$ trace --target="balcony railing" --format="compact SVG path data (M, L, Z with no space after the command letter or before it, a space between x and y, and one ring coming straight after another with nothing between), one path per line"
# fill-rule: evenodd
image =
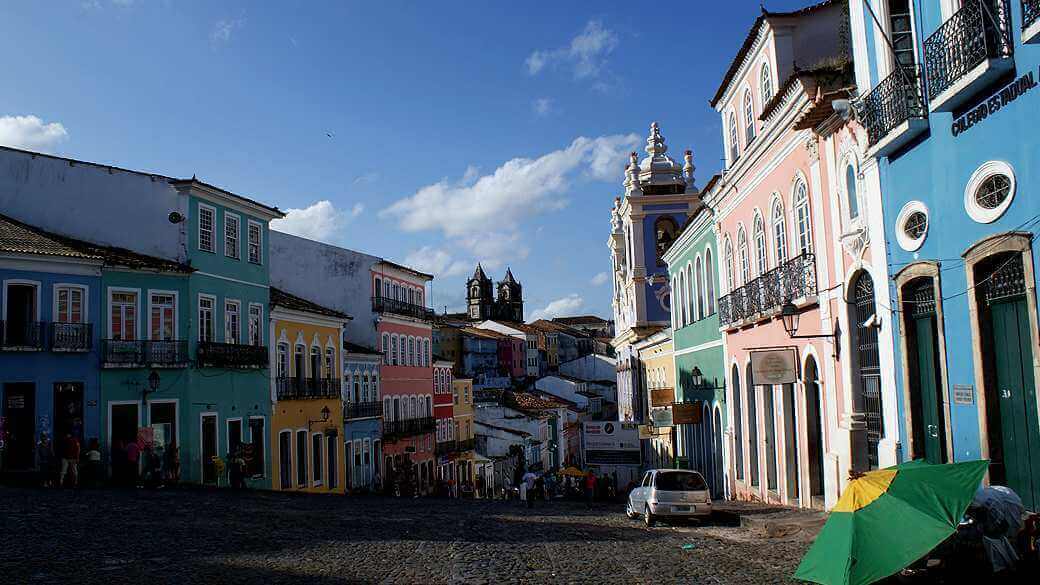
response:
M1022 0L1022 7L1023 21L1022 28L1024 30L1040 20L1040 0Z
M347 402L344 406L344 419L346 420L375 417L379 417L383 414L381 402L376 401L370 402Z
M814 254L801 254L719 299L719 313L720 321L724 326L743 321L758 315L763 315L778 309L787 301L816 296L816 271Z
M88 351L92 348L92 323L50 323L50 346L52 351L65 351L69 352Z
M450 440L448 441L438 441L435 446L435 454L439 456L448 455L459 451L458 441L454 440Z
M182 367L188 365L188 342L181 340L115 340L107 339L102 341L102 364L108 367L141 367L145 366L164 367Z
M13 323L9 321L0 321L0 347L7 350L41 350L45 347L44 322L29 322Z
M244 368L263 368L268 366L269 362L267 347L241 344L234 344L199 341L197 348L197 364L201 367Z
M318 378L278 377L276 381L276 392L278 400L289 400L335 398L340 395L340 378Z
M932 102L974 69L988 60L1009 57L1013 54L1013 46L1010 40L1010 9L1007 0L968 0L958 11L938 28L924 43L928 96Z
M461 440L457 441L458 445L458 451L460 452L473 451L476 446L476 441L474 437L469 439Z
M869 147L875 146L899 126L913 119L924 119L927 115L918 66L898 67L874 88L863 100L863 114L861 118L868 134Z
M405 301L378 296L372 298L372 304L373 310L379 313L388 313L398 315L407 316L427 320L432 319L435 315L434 311L423 306Z
M435 430L435 419L433 417L388 421L384 421L383 426L383 437L391 439L418 435L431 432Z

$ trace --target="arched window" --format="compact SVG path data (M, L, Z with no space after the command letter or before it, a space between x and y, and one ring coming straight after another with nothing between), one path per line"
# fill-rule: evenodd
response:
M688 263L686 269L686 295L688 310L688 317L687 324L692 323L698 319L696 308L696 283L694 279L694 273L693 266Z
M859 206L857 188L857 173L851 160L846 167L845 179L846 183L846 194L848 203L849 215L850 219L854 219L858 217L859 211Z
M747 284L750 280L750 258L746 232L742 225L738 230L737 242L738 248L738 252L740 259L740 268L741 284Z
M729 134L730 165L731 164L736 161L739 155L738 134L735 114L731 111L728 118Z
M705 285L706 309L706 317L715 314L716 310L716 296L715 277L712 253L711 248L707 248L705 252L705 261L704 265Z
M749 89L744 95L743 107L744 109L745 133L745 144L750 144L753 140L755 136L755 118L752 95Z
M277 348L278 359L277 364L277 378L285 378L289 377L289 360L288 355L289 351L288 344L284 343L278 343Z
M429 338L424 339L424 350L425 358L424 367L428 367L432 364L431 347L431 342Z
M684 266L680 274L680 292L679 299L680 303L679 310L680 314L679 319L679 326L683 327L688 323L687 282L687 273Z
M697 311L698 319L702 319L708 314L705 303L705 286L702 259L698 257L695 264L695 284L697 292Z
M804 181L799 180L795 187L794 196L794 205L799 251L800 254L810 254L813 250L813 246L811 230L811 216L808 196L807 187Z
M389 421L395 420L394 419L392 408L392 403L390 397L385 397L383 400L383 409L385 419Z
M774 203L771 214L771 221L776 259L777 267L785 262L788 258L786 235L786 223L782 204L778 199Z
M768 64L763 64L760 73L760 93L763 107L773 98L773 92L771 72Z
M665 265L663 258L664 253L668 250L678 235L678 224L671 216L661 216L654 222L654 227L656 246L656 256L658 265Z
M361 390L360 401L363 402L370 402L370 384L369 375L366 371L363 376L363 382Z
M382 336L383 365L389 365L390 363L391 352L390 345L390 338L389 334L385 333Z
M325 351L325 357L326 379L333 379L335 376L335 364L334 349L331 347L327 347Z
M415 337L409 337L408 342L408 349L407 364L405 365L411 366L416 366L415 353Z
M756 213L754 220L753 234L756 251L756 260L757 274L760 276L765 274L768 270L768 263L766 239L764 229L764 223L761 215Z
M382 279L378 275L375 279L375 297L382 297Z
M322 353L320 348L316 346L312 346L310 352L310 378L315 380L323 378L322 369Z
M391 348L389 360L389 365L396 365L399 363L398 358L398 335L391 335Z
M744 451L743 428L744 420L742 410L742 395L739 371L737 365L732 365L731 384L733 404L733 410L735 422L733 425L734 430L735 474L737 480L743 480L744 474L744 470L743 455Z
M725 266L726 288L726 292L731 292L737 287L734 278L734 254L732 241L727 234L725 242L724 262Z
M672 326L674 330L679 328L678 315L679 310L678 295L678 275L673 274L670 279L670 293L669 297Z

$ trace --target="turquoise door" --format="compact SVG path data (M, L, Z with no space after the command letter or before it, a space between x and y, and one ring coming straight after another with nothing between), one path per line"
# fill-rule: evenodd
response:
M910 383L912 430L914 442L913 459L924 457L928 463L939 464L946 462L946 442L941 392L939 361L936 306L933 279L924 278L914 282L914 287L908 292L913 302L909 304L907 333L911 365Z

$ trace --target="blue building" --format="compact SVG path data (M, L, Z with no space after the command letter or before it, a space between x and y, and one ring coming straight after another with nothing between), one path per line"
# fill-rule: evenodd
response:
M59 455L68 433L82 442L99 437L98 421L99 381L97 353L100 310L100 285L103 256L48 233L0 215L0 357L0 470L13 472L36 470L35 446L43 432L55 439L54 448Z
M1028 508L1040 506L1040 437L1036 383L1040 367L1035 270L1039 264L1031 247L1040 222L1040 200L1033 189L1040 186L1040 141L1035 114L1040 104L1040 0L889 0L885 3L850 0L850 17L859 97L852 110L868 133L867 157L876 159L891 275L891 319L897 358L895 375L901 392L899 408L901 458L939 462L989 458L989 482L1017 490Z
M344 435L348 493L368 491L376 488L374 480L381 457L381 440L383 407L380 398L380 367L383 355L375 350L343 340L343 367Z

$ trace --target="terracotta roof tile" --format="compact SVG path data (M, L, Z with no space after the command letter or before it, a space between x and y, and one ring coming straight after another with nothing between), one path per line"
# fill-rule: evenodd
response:
M278 307L332 317L342 319L351 319L348 315L337 310L330 309L274 287L270 287L270 302L273 307Z

